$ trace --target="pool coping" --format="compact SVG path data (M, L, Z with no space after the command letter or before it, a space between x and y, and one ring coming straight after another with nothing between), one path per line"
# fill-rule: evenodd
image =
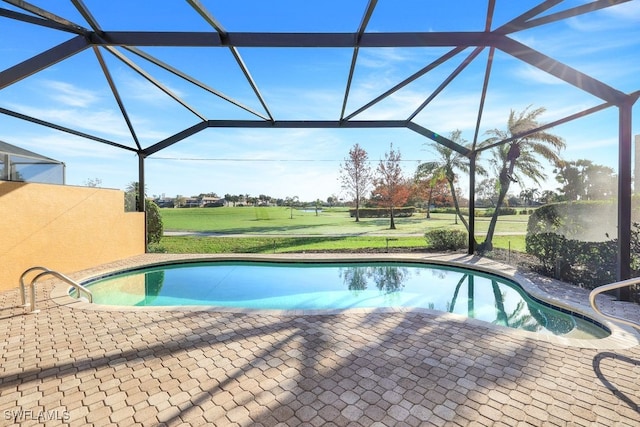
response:
M318 315L340 315L354 313L417 313L437 314L442 319L459 321L521 337L565 346L603 350L627 349L640 344L640 333L632 328L615 324L593 311L586 298L584 303L572 301L550 294L535 282L536 275L525 275L512 266L483 257L458 253L442 254L371 254L298 253L294 254L148 254L70 274L71 278L82 283L122 271L151 267L171 263L233 260L244 261L314 262L347 262L386 261L424 263L461 267L500 276L518 283L526 293L541 301L592 319L602 324L612 332L609 336L601 339L576 339L509 328L461 315L423 308L369 308L288 310L266 309L253 309L213 306L183 306L137 307L97 305L69 296L70 285L56 279L50 297L56 304L66 306L72 309L115 312L122 311L184 311L237 313L259 315L299 316Z

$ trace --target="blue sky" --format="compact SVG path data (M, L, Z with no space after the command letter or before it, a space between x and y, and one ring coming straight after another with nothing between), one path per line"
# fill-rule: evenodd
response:
M338 183L339 166L355 142L366 148L374 167L392 143L402 154L405 173L410 177L419 163L434 159L428 140L406 129L344 130L300 129L207 129L147 159L146 168L148 195L191 195L206 192L297 197L303 200L325 199L332 195L345 196ZM0 91L0 107L33 116L132 147L134 143L91 48ZM640 89L640 0L634 0L609 9L516 33L511 37L627 93ZM339 119L353 49L239 48L240 53L276 120L335 120ZM509 111L542 106L548 110L541 118L546 123L604 102L499 51L497 51L481 126L481 141L486 130L505 127ZM0 114L0 140L64 161L67 166L67 184L81 185L90 179L100 178L104 187L123 189L137 178L137 157L132 153L39 126ZM201 1L227 31L301 32L357 31L367 0L263 1L228 2ZM200 119L142 78L106 50L101 50L144 148L197 123ZM379 0L366 31L482 31L487 6L485 1ZM184 1L84 1L104 30L213 31L206 22ZM443 48L361 49L346 111L348 115L449 50ZM155 48L141 49L217 90L264 115L263 109L227 48ZM459 128L466 140L472 141L488 49L415 118L416 122L445 136ZM553 129L568 142L562 157L572 160L584 158L613 167L617 166L618 109L613 108ZM406 119L460 63L470 53L471 48L362 113L353 119ZM69 39L70 35L0 17L0 71ZM208 119L257 119L250 114L122 49L118 49ZM538 1L497 1L493 29L536 5ZM81 25L89 27L69 1L35 1L31 3ZM637 102L633 110L633 135L640 134L640 108ZM588 2L565 1L547 14ZM556 188L552 175L543 188ZM19 10L1 1L0 8Z

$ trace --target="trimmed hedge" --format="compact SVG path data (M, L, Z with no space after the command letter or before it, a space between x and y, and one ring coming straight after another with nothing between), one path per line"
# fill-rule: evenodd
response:
M543 274L576 284L580 285L588 289L592 289L603 284L614 282L616 278L617 252L617 241L613 240L602 242L586 242L573 239L568 239L561 235L553 233L539 233L537 234L527 234L526 239L526 252L533 255L540 261Z
M386 218L390 217L390 210L387 208L359 208L359 218ZM394 218L407 217L411 217L414 213L416 209L415 207L403 207L399 208L394 208ZM349 209L349 213L350 217L356 217L356 209Z
M507 207L502 207L498 209L498 214L499 216L506 215L517 215L517 210L513 208ZM490 208L483 211L476 211L476 215L474 216L481 217L492 217L495 211L495 209L494 208Z
M541 264L541 273L591 289L616 280L617 252L617 239L612 239L615 235L616 205L610 202L570 202L547 205L539 208L529 218L526 240L526 252L536 257ZM631 234L632 244L632 270L636 270L640 264L640 225L635 223Z
M455 251L466 248L468 246L467 233L460 230L455 230L433 229L435 230L430 230L425 233L425 237L428 247L435 250L448 251Z
M437 208L433 208L429 211L432 213L457 214L455 207L439 207ZM463 206L460 210L462 214L468 216L469 214L469 209L464 207Z

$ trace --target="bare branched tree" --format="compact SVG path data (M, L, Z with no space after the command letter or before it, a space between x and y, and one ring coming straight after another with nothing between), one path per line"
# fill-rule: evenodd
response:
M342 188L348 192L354 199L356 207L355 221L360 222L359 212L360 204L364 195L372 183L373 177L369 163L367 152L356 143L349 151L349 155L341 166L341 174L340 179L342 184Z

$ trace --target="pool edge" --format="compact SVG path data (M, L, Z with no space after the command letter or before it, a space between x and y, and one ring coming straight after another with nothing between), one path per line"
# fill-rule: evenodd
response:
M449 318L483 327L526 338L568 346L604 350L625 349L640 345L640 334L631 328L623 327L613 323L597 314L590 306L572 301L567 301L549 294L529 278L512 266L488 258L458 253L420 254L302 254L148 254L74 273L70 277L83 283L121 271L176 263L231 260L246 261L312 262L336 262L397 261L455 266L497 275L516 282L526 293L549 304L583 315L601 323L611 331L611 336L599 339L576 339L536 333L504 327L459 315L444 313ZM55 284L50 296L55 303L75 309L107 311L176 311L225 312L251 314L266 314L284 316L319 315L335 315L349 313L397 312L408 313L428 313L442 315L441 311L418 308L367 308L328 310L276 310L250 309L210 306L150 307L134 307L97 305L73 298L69 294L69 286L60 281Z

